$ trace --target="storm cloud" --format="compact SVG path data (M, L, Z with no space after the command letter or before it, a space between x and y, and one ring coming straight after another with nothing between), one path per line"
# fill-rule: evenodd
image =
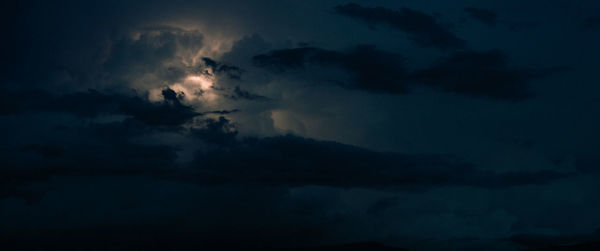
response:
M593 1L568 2L557 0L487 2L322 0L292 1L112 1L94 2L68 1L7 1L0 4L3 35L0 44L0 249L93 249L196 250L200 249L385 250L486 250L571 249L597 246L600 217L598 152L600 148L598 87L596 18L600 5Z
M384 8L385 7L364 7L354 3L336 6L334 9L339 14L364 21L369 25L373 27L378 24L385 24L395 29L401 30L405 32L409 35L409 39L420 46L437 48L442 49L447 49L464 48L467 44L465 40L459 38L437 21L434 16L415 10L407 8L403 8L398 11Z
M411 72L407 71L404 66L405 61L401 55L395 53L378 50L372 46L360 46L347 52L341 52L309 47L280 50L276 50L266 54L258 55L253 58L256 65L270 70L277 73L293 70L305 70L311 65L317 65L327 72L334 68L339 68L355 76L348 81L340 77L336 79L327 79L336 76L334 72L319 80L324 83L331 82L345 88L362 90L372 92L399 94L407 94L413 87L424 85L446 92L450 92L477 97L485 97L503 100L521 100L529 98L533 94L529 88L528 83L533 79L568 70L568 67L556 67L544 69L523 69L509 65L506 53L497 50L483 51L466 51L456 53L446 58L440 59L431 66ZM314 73L318 70L306 70Z
M273 51L265 55L258 55L252 58L258 67L265 67L278 72L282 72L291 69L301 69L310 64L314 64L326 67L336 67L355 75L350 82L343 82L343 80L329 80L346 88L363 90L377 92L402 93L407 91L402 81L405 77L402 58L400 55L379 50L372 46L364 45L352 49L347 52L341 52L309 47Z

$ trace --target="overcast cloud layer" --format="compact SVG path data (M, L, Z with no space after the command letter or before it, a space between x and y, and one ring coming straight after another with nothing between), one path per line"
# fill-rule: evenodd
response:
M0 4L2 32L0 47L0 249L195 250L205 248L285 248L373 250L396 247L400 250L532 250L540 248L594 248L600 241L600 165L600 116L599 82L600 4L596 1L322 1L173 1L10 1Z

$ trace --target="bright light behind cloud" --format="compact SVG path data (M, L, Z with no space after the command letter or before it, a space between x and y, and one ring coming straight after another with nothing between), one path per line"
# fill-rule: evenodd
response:
M211 79L208 79L208 78L204 76L200 76L190 75L185 79L184 83L190 83L194 85L201 86L199 87L203 90L207 90L211 88L213 84Z
M201 75L189 75L181 82L177 82L167 86L178 93L183 93L183 100L190 103L197 102L208 104L214 103L218 97L214 89L214 78L209 76ZM158 88L150 90L149 95L149 100L157 102L163 100L162 92L163 88Z
M134 83L134 89L148 90L148 97L150 101L159 102L163 100L162 92L165 88L169 88L178 93L182 93L182 102L189 104L187 105L200 104L205 108L216 106L218 97L217 91L215 88L216 80L210 67L206 67L202 61L202 57L217 58L223 53L230 50L233 39L220 34L214 34L207 35L207 31L198 25L171 24L167 23L159 23L152 27L159 27L157 28L149 28L131 33L131 41L138 41L143 38L147 40L138 43L146 43L159 48L166 48L171 45L176 50L170 59L164 60L162 63L165 68L173 67L185 71L186 73L185 77L174 82L164 82L165 78L155 71L146 74L133 76L131 81ZM148 83L160 83L160 85L154 84L150 88ZM164 35L171 34L171 36Z

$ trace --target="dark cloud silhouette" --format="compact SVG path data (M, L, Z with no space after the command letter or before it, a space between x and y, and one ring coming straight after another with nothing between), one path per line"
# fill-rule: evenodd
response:
M314 64L322 66L336 67L354 74L353 79L349 82L345 82L337 80L331 81L343 87L351 89L358 89L375 92L398 93L406 93L407 89L403 80L406 74L403 65L403 59L400 55L376 49L374 46L362 45L354 48L345 52L341 52L311 47L279 50L273 51L267 54L258 55L252 58L257 66L267 68L277 72L282 72L292 69L301 69L309 65Z
M190 131L190 136L207 145L196 152L194 161L183 166L176 163L176 148L164 145L148 145L131 142L130 139L146 134L154 128L136 120L128 120L71 129L69 134L74 136L74 142L64 142L60 145L29 146L24 149L44 155L50 153L53 157L41 162L17 162L1 170L6 193L2 196L31 196L22 192L22 187L33 182L41 182L56 176L143 176L201 185L243 185L285 187L299 187L314 185L330 187L386 189L412 191L423 191L438 187L455 186L477 187L493 189L522 185L542 184L567 177L573 174L550 171L524 172L496 172L479 170L472 165L451 156L431 154L410 154L378 152L334 142L314 140L290 135L265 138L248 137L237 140L237 127L224 117L205 119ZM54 154L55 149L60 149L60 154ZM373 209L373 214L382 209Z
M139 98L134 98L124 101L120 106L120 111L127 115L133 116L133 118L151 125L159 125L174 126L182 124L201 114L194 111L193 107L186 106L181 104L177 98L171 105L169 102L155 103L144 101ZM162 95L165 95L164 91Z
M236 86L232 94L225 96L227 97L234 100L246 100L263 101L267 101L271 100L271 99L265 96L260 95L252 93L248 91L242 89L238 86Z
M211 69L213 73L217 74L222 73L226 74L229 78L236 79L241 79L241 75L242 75L244 71L240 68L235 66L230 65L221 63L214 60L210 58L204 57L202 59L205 65Z
M155 132L177 132L177 129L156 127L134 119L124 119L126 120L104 123L93 123L56 130L52 143L40 144L28 144L19 148L20 152L38 154L47 158L42 161L14 161L10 163L11 166L22 167L25 172L33 168L54 168L58 170L68 169L76 172L80 169L89 168L99 170L103 168L120 170L143 168L166 168L174 165L176 147L159 144L147 144L131 140ZM20 157L27 158L28 154Z
M93 123L82 126L72 126L54 131L53 139L46 139L49 143L41 143L27 144L14 150L8 149L3 154L3 166L0 170L0 183L2 183L2 192L0 198L16 197L23 198L30 203L35 203L50 189L43 186L39 187L34 184L44 184L54 177L67 176L91 177L112 176L133 176L137 175L158 176L172 172L173 168L177 166L176 162L177 156L175 147L159 144L148 145L143 143L134 142L131 140L158 130L163 131L165 130L134 119L125 119L127 120L107 123ZM35 157L40 155L44 159L39 160Z
M495 26L497 22L497 14L493 11L489 9L478 8L468 7L469 8L465 8L465 10L469 15L471 17L487 25L491 26Z
M193 130L192 134L204 141L211 144L224 145L231 145L236 143L236 136L238 132L234 124L230 123L230 121L221 115L218 119L209 118L202 121L202 128Z
M234 109L232 110L219 110L203 112L202 114L216 114L223 115L235 113L241 111L238 109Z
M349 82L337 79L329 81L346 88L375 92L398 94L408 93L412 87L419 85L429 86L443 91L476 97L486 97L501 100L522 100L531 97L533 93L528 84L530 80L558 72L571 70L567 67L559 67L540 69L524 69L516 67L510 65L506 54L498 50L482 51L462 51L441 59L431 66L411 72L404 71L404 60L399 54L378 50L370 46L359 46L347 52L341 52L310 47L280 50L276 50L266 54L258 55L253 58L257 66L266 68L276 73L281 73L296 69L305 69L312 65L323 67L329 67L340 68L354 75L353 79Z
M152 102L134 95L127 95L112 93L108 94L93 90L64 94L53 94L42 90L22 91L2 91L4 105L2 115L7 116L34 116L41 112L54 114L67 113L88 122L83 126L68 120L62 121L63 126L50 130L52 135L12 149L8 148L2 153L3 159L2 177L4 177L2 198L13 196L22 197L31 202L40 199L44 191L33 190L22 188L28 184L45 181L51 177L63 175L81 175L85 176L108 175L124 175L137 174L160 175L160 171L141 171L159 167L165 171L176 165L176 149L170 146L160 145L147 145L142 143L130 142L132 138L139 137L156 132L177 132L181 125L200 115L193 108L180 103L181 95L168 88L162 91L164 102ZM96 123L91 120L103 116L122 116L117 121ZM48 125L41 124L32 130L37 130ZM22 139L26 143L32 139Z
M494 173L486 171L479 171L471 165L449 156L437 155L418 155L376 152L333 142L317 141L289 135L262 139L246 138L240 141L235 141L234 136L236 132L224 117L217 120L209 120L205 129L197 133L201 138L211 143L223 146L209 151L202 151L196 158L203 177L213 177L212 182L228 184L233 183L292 186L315 185L343 187L426 189L432 187L453 185L495 188L529 184L540 184L565 177L566 174L551 171Z
M409 39L416 43L417 45L425 47L432 47L442 49L446 49L463 48L467 45L466 41L459 38L451 32L445 27L438 23L434 16L429 15L419 11L407 8L402 8L398 11L392 10L382 7L364 7L354 3L336 6L334 9L337 13L364 21L371 26L374 26L381 23L386 24L395 29L399 29L409 34Z
M165 101L176 102L174 103L179 103L180 98L184 96L186 94L182 93L177 93L171 89L167 88L163 90L162 89L161 93Z
M496 50L490 51L468 51L457 53L428 68L415 71L412 75L413 79L423 84L435 87L447 92L451 92L474 96L482 96L496 99L511 100L522 100L531 97L533 94L529 88L528 83L531 79L543 76L555 72L563 71L569 69L564 67L542 69L538 70L522 69L513 67L508 64L507 56L500 51Z
M173 149L162 146L149 146L129 144L122 142L106 141L106 145L84 146L88 150L98 150L98 155L91 152L82 152L72 148L65 153L69 160L65 162L47 163L41 166L2 169L4 198L13 196L30 198L36 194L37 198L41 198L45 190L27 190L24 186L37 182L43 182L53 177L62 176L86 176L90 177L109 176L143 176L202 185L251 185L281 187L293 187L315 185L348 188L355 187L415 191L422 191L437 187L452 186L471 186L493 189L521 185L541 184L567 177L569 175L550 171L501 173L483 172L443 156L429 155L410 155L390 153L379 153L331 142L320 142L291 136L260 139L246 139L240 143L235 141L235 131L223 131L223 119L208 121L207 130L194 133L207 143L220 145L220 147L201 152L194 167L176 168L173 161L175 156ZM385 205L379 205L369 211L374 214L382 210Z
M131 116L135 119L151 125L158 125L173 126L180 125L199 115L193 108L182 104L179 99L183 93L176 93L170 89L166 89L162 91L164 102L152 102L137 96L130 96L119 94L107 94L94 90L90 90L86 92L79 92L62 95L55 95L45 91L40 90L16 92L6 90L2 91L4 97L3 104L2 114L11 114L29 111L59 111L68 112L83 117L93 117L110 114Z

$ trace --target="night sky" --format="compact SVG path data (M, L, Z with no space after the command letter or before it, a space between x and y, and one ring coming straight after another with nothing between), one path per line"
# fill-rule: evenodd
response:
M521 0L476 1L408 0L388 1L307 0L131 1L109 0L105 1L2 1L0 6L0 250L192 250L293 248L297 250L578 250L600 250L600 8L600 0Z

